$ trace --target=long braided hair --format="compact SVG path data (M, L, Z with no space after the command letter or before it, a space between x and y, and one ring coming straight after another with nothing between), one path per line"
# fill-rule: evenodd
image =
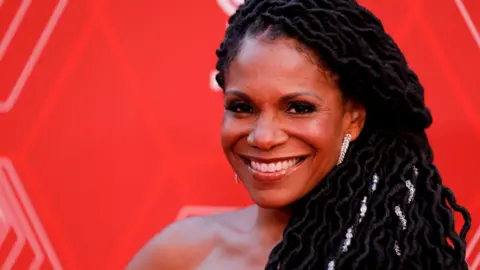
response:
M244 38L266 32L271 38L284 37L295 39L316 53L320 64L338 77L337 83L345 98L354 99L365 106L367 114L365 125L359 137L352 143L343 163L337 166L308 194L293 204L293 215L283 234L283 240L272 250L265 270L286 269L360 269L453 270L468 269L465 259L466 245L466 235L472 221L467 210L457 204L453 192L443 185L438 170L433 164L433 154L425 132L432 122L431 115L424 102L424 90L416 75L409 67L402 53L390 36L386 33L380 21L373 14L353 0L247 0L230 18L225 38L217 51L217 83L225 88L225 73L240 47ZM460 212L465 222L458 234L455 229L453 212Z

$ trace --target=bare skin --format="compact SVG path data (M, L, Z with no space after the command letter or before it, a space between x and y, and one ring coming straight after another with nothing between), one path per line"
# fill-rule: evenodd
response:
M211 270L220 269L241 270L248 269L264 269L271 249L281 240L281 235L289 216L282 211L262 209L255 205L244 209L230 213L192 218L176 223L168 227L154 238L136 257L131 263L127 269L139 270L144 269L176 269L180 270L187 269L206 269Z
M264 34L254 37L246 37L241 48L226 73L225 106L221 138L224 152L230 164L239 177L256 205L241 210L224 214L192 218L172 224L153 239L141 250L127 268L131 270L150 269L212 269L264 269L272 248L282 239L282 234L291 214L287 208L290 204L302 197L318 184L335 165L338 159L343 138L349 133L355 141L363 127L366 111L361 105L343 98L332 77L316 63L314 55L294 40L282 38L272 40Z

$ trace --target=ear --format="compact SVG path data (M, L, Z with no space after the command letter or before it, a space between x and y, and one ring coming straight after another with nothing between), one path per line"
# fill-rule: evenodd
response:
M353 141L357 139L361 132L364 126L366 117L366 111L365 107L361 104L353 100L347 100L345 104L345 111L343 119L344 129L344 134L351 134L352 138L350 139Z

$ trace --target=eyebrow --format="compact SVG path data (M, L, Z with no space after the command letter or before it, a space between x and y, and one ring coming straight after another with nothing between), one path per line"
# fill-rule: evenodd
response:
M250 100L250 97L246 94L245 93L238 90L230 89L229 89L225 91L225 95L229 94L237 96L243 99Z
M284 102L296 98L300 96L308 96L313 97L317 99L321 102L323 103L324 101L320 96L315 93L309 92L311 91L301 91L303 92L298 92L285 95L281 97L281 101ZM228 94L234 95L246 100L251 100L251 99L248 95L241 91L234 89L230 89L225 91L225 95Z
M300 96L309 96L313 97L317 99L321 102L323 103L324 101L320 96L315 93L308 91L302 91L304 92L299 92L288 94L282 97L281 100L284 101L290 100L296 98Z

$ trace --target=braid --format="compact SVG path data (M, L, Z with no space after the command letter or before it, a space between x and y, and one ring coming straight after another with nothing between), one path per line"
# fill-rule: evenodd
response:
M246 36L265 32L272 38L283 36L295 39L317 53L319 64L338 76L338 84L344 96L358 101L365 106L367 113L366 123L360 136L352 143L343 163L335 168L308 194L293 204L293 214L283 234L283 239L271 252L266 268L270 270L283 269L439 269L452 270L468 269L465 261L466 237L471 221L468 211L457 204L452 191L443 185L438 171L433 164L433 154L425 132L432 122L431 115L424 102L424 90L416 75L409 67L401 51L374 15L353 0L251 0L244 3L230 19L224 40L217 51L217 83L225 88L225 73ZM459 234L455 231L453 211L461 212L465 222Z

